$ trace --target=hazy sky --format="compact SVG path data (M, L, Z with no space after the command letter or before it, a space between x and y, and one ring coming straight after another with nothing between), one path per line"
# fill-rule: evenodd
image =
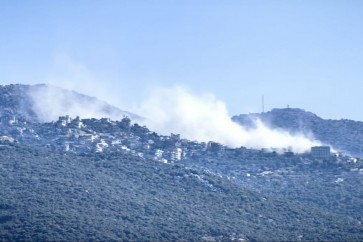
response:
M324 118L345 118L363 120L363 114L361 110L363 83L363 1L304 0L276 1L232 1L194 0L173 1L101 0L28 1L0 0L0 84L21 83L29 84L49 83L77 90L101 98L126 110L130 110L132 106L145 100L151 90L160 87L183 86L196 95L211 93L226 104L230 115L261 111L261 95L265 96L265 110L277 107L299 107L315 113Z

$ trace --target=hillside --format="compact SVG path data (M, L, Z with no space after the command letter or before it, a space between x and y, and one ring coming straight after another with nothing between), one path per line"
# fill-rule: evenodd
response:
M98 118L106 117L116 119L120 119L126 116L133 119L141 118L138 115L125 111L119 109L95 98L72 91L56 87L43 84L35 85L31 85L11 84L13 85L0 86L0 117L4 117L21 119L29 121L40 122L57 120L59 116L66 115Z
M202 143L181 138L179 134L160 135L126 117L114 120L107 118L85 118L66 115L68 110L62 116L48 122L42 120L39 111L32 103L37 98L31 95L39 94L42 98L40 90L49 89L42 85L29 95L29 86L12 85L0 87L0 241L94 240L99 241L120 240L124 241L217 240L227 240L245 239L249 241L273 240L277 241L314 240L362 240L363 204L363 161L345 154L316 157L310 154L279 153L266 149L259 150L242 147L233 149L214 142ZM264 118L275 128L272 123L291 124L290 132L301 130L309 131L308 127L324 121L314 114L299 110L286 114L285 110L273 110L270 119ZM54 96L76 95L79 100L91 100L87 96L51 87ZM239 116L239 120L247 126L253 126L253 119L258 118L260 114ZM42 106L51 106L50 99L44 98ZM307 120L298 125L296 120Z
M200 241L213 238L219 240L246 239L252 241L267 240L271 241L294 240L347 240L354 241L363 239L363 228L354 219L329 213L299 204L280 200L249 191L217 176L189 169L179 165L169 165L116 154L81 156L55 153L41 149L10 144L1 146L0 161L0 241L52 241L64 240L68 241L83 240L112 241L118 240L159 241L182 240Z
M362 146L363 140L363 122L344 119L338 120L324 119L310 112L301 109L291 108L286 108L284 109L273 109L269 112L252 114L243 114L232 117L233 120L243 125L250 126L254 124L251 120L253 120L258 118L271 127L287 130L292 133L297 133L312 134L317 139L324 143L332 145L336 149L350 154L354 156L363 157L363 150Z

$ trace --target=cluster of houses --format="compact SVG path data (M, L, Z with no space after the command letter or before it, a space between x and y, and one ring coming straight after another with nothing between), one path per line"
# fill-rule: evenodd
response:
M325 161L335 162L337 155L332 153L329 146L322 146L312 147L310 153L304 154L295 154L288 149L281 151L270 149L264 149L260 150L243 147L237 148L229 148L221 144L214 142L199 142L182 139L178 134L172 134L169 136L160 135L147 129L146 127L136 124L132 124L131 120L126 117L119 121L113 121L107 118L99 119L88 119L72 118L68 116L59 117L56 122L46 123L28 123L17 120L12 117L1 121L7 124L1 126L2 140L13 139L19 142L48 147L49 149L65 152L71 152L80 154L84 153L101 152L117 152L125 154L129 154L166 163L196 161L210 162L213 163L226 160L238 160L245 163L260 163L266 161L270 164L277 164L283 161L295 163L302 160L317 160L321 163Z
M46 123L29 123L11 118L11 122L2 122L6 125L0 125L0 144L8 142L18 142L24 144L41 146L55 151L68 153L83 154L101 153L105 154L109 153L126 154L158 162L183 164L187 166L212 172L255 187L265 187L269 180L278 179L282 177L288 177L292 179L301 179L296 177L303 172L308 173L331 167L337 171L352 171L357 174L363 173L363 161L346 155L333 153L329 146L321 146L311 147L311 151L304 154L294 154L289 148L285 150L265 149L252 149L244 147L230 148L215 142L197 142L184 139L175 133L167 136L157 134L138 124L133 124L128 117L116 122L109 119L82 119L65 116L59 118L56 122Z

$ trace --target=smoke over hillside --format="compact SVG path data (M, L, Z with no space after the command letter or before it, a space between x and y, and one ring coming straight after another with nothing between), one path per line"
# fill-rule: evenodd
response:
M39 120L47 122L57 120L59 116L69 115L72 117L80 116L82 118L98 118L107 117L116 120L121 119L125 116L129 116L131 118L138 118L138 116L125 111L123 111L106 103L96 98L80 94L75 92L62 89L57 87L46 85L36 85L30 87L27 94L32 99L32 110L36 113Z
M244 146L252 148L275 148L284 149L290 147L295 152L305 152L312 146L321 144L320 142L312 140L302 135L292 135L285 131L271 129L257 119L254 129L248 129L239 125L231 120L224 103L210 94L206 94L198 96L192 94L182 87L160 88L154 90L148 98L135 106L134 111L146 119L141 119L136 115L123 111L97 99L51 86L39 85L30 88L28 94L31 98L33 102L33 110L41 121L52 121L63 115L78 116L82 118L95 118L108 117L115 120L119 120L125 115L129 116L136 122L141 122L151 130L163 134L176 133L187 139L207 142L212 141L218 142L226 145L230 147L237 147Z
M213 95L209 94L198 96L193 95L185 89L181 87L173 87L171 88L163 88L155 90L152 95L138 106L138 112L145 116L145 125L151 129L164 134L177 133L181 134L185 138L201 141L215 141L231 147L236 147L243 146L255 148L278 148L282 149L290 147L294 152L303 152L310 149L311 146L320 145L320 142L308 138L303 135L292 135L284 131L270 129L257 119L254 129L248 129L243 127L232 121L223 102L215 98Z

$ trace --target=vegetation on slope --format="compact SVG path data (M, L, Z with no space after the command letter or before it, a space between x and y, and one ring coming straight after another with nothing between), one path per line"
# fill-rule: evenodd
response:
M224 239L243 238L249 240L320 240L363 240L363 228L356 220L332 214L300 204L274 199L242 188L220 177L186 168L181 165L164 164L118 154L96 154L81 156L69 154L53 153L46 150L12 144L0 146L0 241L87 240L109 241L118 240L157 241L184 240L200 240L210 238Z

